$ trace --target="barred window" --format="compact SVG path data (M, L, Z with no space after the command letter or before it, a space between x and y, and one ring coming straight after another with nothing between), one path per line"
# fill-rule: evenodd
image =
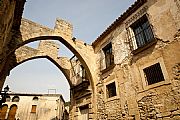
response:
M128 35L130 43L130 46L132 50L135 50L146 45L154 40L153 37L154 39L154 37L151 27L147 18L145 14L143 17L142 17L130 26L128 30Z
M112 53L112 44L110 43L103 48L104 55L105 53L105 58L106 68L107 68L112 65L114 64L114 57Z
M161 68L160 64L158 63L155 64L150 66L144 69L143 70L145 74L145 77L148 83L148 85L149 85L163 81L165 81Z
M106 84L107 92L107 97L110 98L117 95L116 92L116 87L115 82L113 82L111 83L107 85Z

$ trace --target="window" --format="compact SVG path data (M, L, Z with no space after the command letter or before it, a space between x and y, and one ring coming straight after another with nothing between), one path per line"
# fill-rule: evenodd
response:
M160 82L165 80L163 74L162 69L161 71L161 67L159 63L157 63L155 64L150 66L144 69L143 70L145 75L145 79L147 80L148 85L149 85Z
M11 99L10 96L6 96L6 102L10 102Z
M71 77L72 75L71 79L73 80L73 84L76 85L77 85L83 82L84 81L88 80L88 78L85 67L84 67L76 56L74 56L70 59L71 67L72 74Z
M81 78L82 78L83 81L86 77L86 73L85 69L81 64L80 66L80 72L79 70L80 74L79 72Z
M108 99L109 98L113 97L117 95L116 92L116 87L115 82L113 82L111 83L107 85L106 84L107 94Z
M153 41L155 39L153 39L154 37L151 27L147 18L145 14L143 17L142 17L134 23L129 27L128 33L130 44L131 49L134 50L135 50L144 46Z
M80 120L89 120L89 110L88 105L84 105L86 106L82 106L78 109L80 109L80 117L79 115Z
M34 101L38 101L38 97L34 97L33 99Z
M12 99L12 102L19 102L19 97L18 96L14 96Z
M106 68L110 67L109 66L114 64L114 57L112 53L112 44L110 43L103 48L104 55L105 53L105 58Z
M32 105L31 113L36 113L36 111L37 105Z

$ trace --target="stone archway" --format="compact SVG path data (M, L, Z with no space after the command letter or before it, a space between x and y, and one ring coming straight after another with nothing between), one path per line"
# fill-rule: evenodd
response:
M12 69L20 64L21 64L27 61L40 58L45 58L52 62L55 66L56 64L57 68L59 68L64 75L68 81L69 85L71 86L73 85L70 79L70 72L71 66L68 58L64 57L58 57L58 48L57 44L51 41L41 41L39 45L38 49L35 49L27 46L23 46L19 48L15 51L16 59L17 60L15 64L13 64ZM46 48L47 45L48 47L48 49L44 49Z
M88 74L89 80L92 88L93 90L95 80L96 80L93 74L95 74L94 71L95 67L91 65L95 65L95 55L92 46L88 45L81 41L73 39L72 36L72 25L63 20L57 19L56 22L54 29L51 29L38 24L33 22L26 19L22 19L20 30L20 31L13 32L13 40L11 40L9 53L5 59L5 61L10 62L4 65L6 65L6 66L14 61L16 62L15 64L13 63L8 69L9 72L17 63L17 58L16 60L12 58L16 58L16 54L14 54L16 50L27 43L39 40L57 40L61 42L63 44L75 55L85 68ZM51 57L53 58L51 59L56 59L57 57L56 55L56 58ZM90 63L92 64L87 64Z
M21 24L20 30L12 30L11 33L12 34L10 42L8 44L8 48L6 51L6 55L2 60L2 66L0 66L0 75L4 75L0 77L1 81L1 85L0 86L2 87L5 80L5 78L14 67L21 63L31 59L39 58L44 57L48 59L55 64L58 64L55 66L59 66L60 69L64 70L64 74L66 78L70 77L68 72L69 70L66 65L60 63L64 60L66 64L69 64L67 60L59 58L55 52L53 51L56 51L56 45L51 44L46 46L54 50L52 50L44 49L43 47L35 54L31 55L27 52L33 52L31 50L27 50L24 52L28 55L21 58L19 58L17 53L18 49L26 49L24 45L31 42L39 40L43 41L48 40L55 40L59 41L67 47L78 59L83 66L87 73L90 85L85 83L75 86L72 87L70 91L71 91L71 103L70 112L72 119L76 112L76 110L79 106L75 105L80 101L77 99L80 99L78 96L80 96L83 101L83 103L79 105L86 105L93 106L92 104L96 101L95 97L95 92L96 92L95 88L97 76L96 72L95 72L97 68L95 59L96 55L92 46L85 43L72 37L72 25L71 25L65 21L61 20L56 20L56 24L54 28L55 29L51 29L25 19L22 19ZM92 115L94 110L95 112L95 107L89 107ZM71 77L70 80L68 81L71 81Z

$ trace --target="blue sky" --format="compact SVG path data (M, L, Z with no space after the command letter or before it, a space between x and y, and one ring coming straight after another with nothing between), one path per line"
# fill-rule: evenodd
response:
M24 12L22 16L33 21L51 28L53 28L55 23L56 18L60 18L66 20L72 24L73 24L73 36L89 44L91 44L102 32L122 14L131 4L135 2L135 0L27 0ZM69 86L67 81L64 76L58 68L52 63L46 59L39 59L35 60L28 61L18 66L11 71L6 81L4 86L8 84L10 86L10 90L14 92L37 93L47 93L49 89L56 89L56 93L61 93L66 101L69 100ZM73 55L60 43L59 43L61 46L59 54L61 56L69 56ZM31 44L31 46L36 46L37 42L35 44Z

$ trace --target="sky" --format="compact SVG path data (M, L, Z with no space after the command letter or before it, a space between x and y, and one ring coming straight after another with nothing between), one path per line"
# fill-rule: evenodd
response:
M73 25L73 36L89 44L91 44L98 36L102 34L103 31L109 26L124 12L128 9L128 7L136 1L134 0L27 0L25 4L25 8L24 10L23 17L43 25L52 28L54 28L56 18L60 18L69 22ZM12 70L6 80L4 86L9 85L10 91L14 92L27 93L48 93L48 89L56 89L54 90L49 90L50 93L55 93L62 94L65 100L69 102L69 85L66 79L60 70L52 63L46 59L40 58L42 59L37 59L28 61L19 65ZM61 45L59 53L59 56L64 56L71 57L72 53L65 47L60 43L59 44ZM28 45L36 48L38 43L39 42L29 43Z

